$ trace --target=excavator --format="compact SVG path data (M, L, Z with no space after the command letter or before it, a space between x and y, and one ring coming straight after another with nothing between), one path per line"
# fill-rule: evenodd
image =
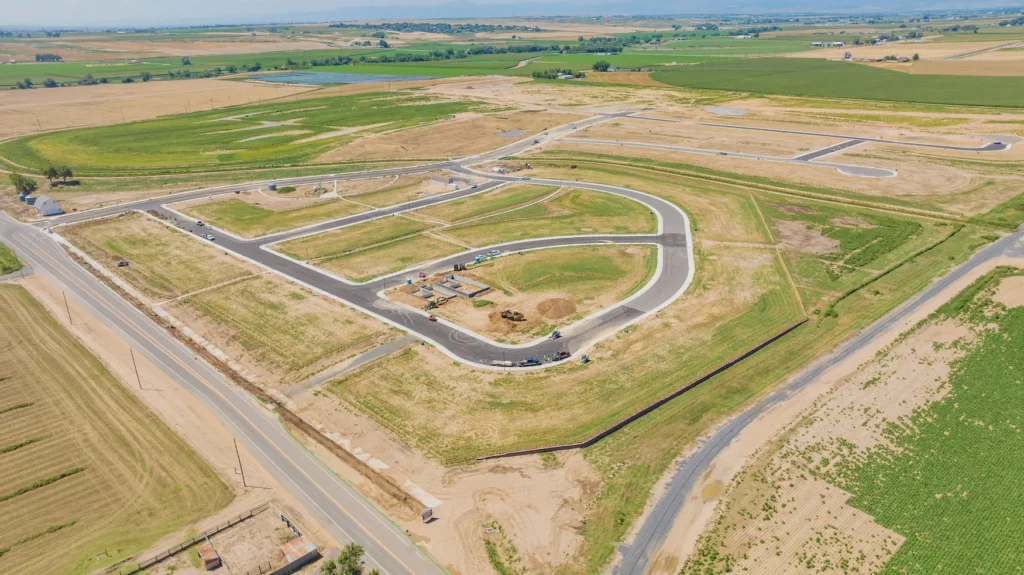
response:
M506 309L501 312L501 317L504 319L508 319L515 322L525 321L526 319L522 312L518 311L508 310Z

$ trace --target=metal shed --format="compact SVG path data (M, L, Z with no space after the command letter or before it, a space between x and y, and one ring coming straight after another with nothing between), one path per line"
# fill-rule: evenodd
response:
M41 195L35 199L34 206L38 214L42 216L52 216L62 214L63 210L56 200L46 195Z

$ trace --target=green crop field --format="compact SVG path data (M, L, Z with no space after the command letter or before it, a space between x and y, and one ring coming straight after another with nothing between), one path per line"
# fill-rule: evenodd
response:
M104 61L36 63L22 63L0 66L0 87L10 87L27 78L40 87L46 78L51 78L59 83L76 83L87 75L92 75L96 79L104 78L113 83L129 77L139 81L142 72L148 72L154 77L166 77L170 71L181 72L186 71L198 75L218 67L225 71L230 65L241 69L259 63L264 71L283 66L290 60L300 63L308 60L347 56L352 57L378 55L386 51L377 49L336 49L274 52L253 54L190 56L191 65L183 67L180 57L166 57L146 58L140 61L114 60Z
M830 98L844 98L966 105L1020 107L1024 102L1019 95L1024 87L1024 78L984 76L914 75L852 63L807 59L766 58L762 59L738 59L653 73L652 79L671 85L681 87Z
M22 138L0 145L0 156L34 171L51 164L73 165L76 175L166 173L191 171L278 167L303 163L344 142L349 130L359 128L373 130L394 130L448 117L456 113L482 109L481 105L470 102L456 102L405 92L401 93L376 93L245 106L105 127L78 129Z
M1008 309L988 299L1000 279L1022 273L1017 268L1000 268L980 280L938 311L940 315L968 322L982 329L980 339L952 368L946 397L911 416L909 422L890 423L886 434L895 447L876 449L864 464L851 468L843 483L854 494L849 503L874 517L878 523L906 536L906 541L885 567L883 573L937 573L1011 573L1019 569L1024 557L1019 543L1024 537L1024 489L1016 479L1024 453L1020 430L1024 424L1019 407L1024 401L1021 374L1024 370L1024 307Z
M15 272L22 268L22 263L16 256L13 251L4 244L0 243L0 276Z
M233 198L225 201L217 201L184 208L182 212L246 238L251 238L294 229L319 222L339 218L368 210L357 204L342 200L328 201L305 207L275 211Z

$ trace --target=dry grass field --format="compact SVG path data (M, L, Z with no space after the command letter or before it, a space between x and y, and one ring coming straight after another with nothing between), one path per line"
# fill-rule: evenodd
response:
M256 383L266 388L275 388L296 383L348 358L390 340L396 333L380 323L334 301L297 286L272 274L267 274L196 294L168 304L162 307L223 351L255 377Z
M146 296L158 301L174 298L257 273L257 268L227 255L201 240L169 228L164 224L138 212L130 212L120 216L91 221L60 228L60 234L100 264L108 268ZM129 262L127 267L116 267L116 263L123 259Z
M213 79L196 79L170 82L161 81L67 87L56 90L0 90L0 137L4 138L20 134L85 126L95 126L147 119L168 115L251 103L308 92L312 88L301 86L260 84Z
M98 220L60 229L64 237L111 272L116 274L149 299L152 306L164 309L207 341L226 353L261 385L267 387L291 384L393 337L393 332L377 322L334 301L299 287L216 249L206 241L170 229L164 224L137 212L117 218ZM122 257L132 264L119 268L114 265Z
M422 127L387 133L369 135L349 144L334 149L320 156L318 161L342 161L371 159L416 158L430 159L468 156L502 147L554 127L572 122L583 117L579 115L538 111L513 111L489 114L469 113L457 115L452 119Z
M234 498L230 490L200 457L139 401L103 365L54 320L43 307L20 286L0 286L0 309L5 320L0 323L0 512L4 526L0 533L0 571L11 575L94 573L149 548L155 541L221 509Z

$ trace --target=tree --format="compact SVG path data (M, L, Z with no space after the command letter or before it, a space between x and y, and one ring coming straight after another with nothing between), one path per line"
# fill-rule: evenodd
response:
M24 176L17 172L12 172L9 176L9 180L19 194L29 194L38 188L37 182L33 179Z
M43 85L48 88L53 88L58 86L57 82L53 80L54 79L48 77L44 80Z
M183 66L187 66L191 65L191 61L189 57L188 56L184 56L182 57L181 58L181 63Z
M42 175L52 184L53 180L59 177L60 175L57 169L52 166L50 166L42 170Z
M25 78L22 83L26 88L26 89L30 89L34 87L34 84L30 78Z
M147 82L151 80L151 76L150 72L146 71L143 71L140 75L140 77L143 82Z
M610 69L611 65L608 61L603 60L599 60L593 64L592 68L594 71L605 72Z
M915 61L919 61L920 59L919 54L915 53L912 59Z
M230 64L232 65L228 65L226 69L229 74L233 74L237 73L238 69L236 65Z
M378 46L381 48L389 48L389 43L382 39L378 41Z
M334 560L329 560L324 563L321 569L321 575L364 575L364 565L362 561L364 550L361 545L354 543L349 543L341 552L338 558ZM378 570L374 569L370 571L369 575L380 575Z
M73 170L69 167L65 166L60 169L60 176L65 183L66 183L69 178L73 178Z

